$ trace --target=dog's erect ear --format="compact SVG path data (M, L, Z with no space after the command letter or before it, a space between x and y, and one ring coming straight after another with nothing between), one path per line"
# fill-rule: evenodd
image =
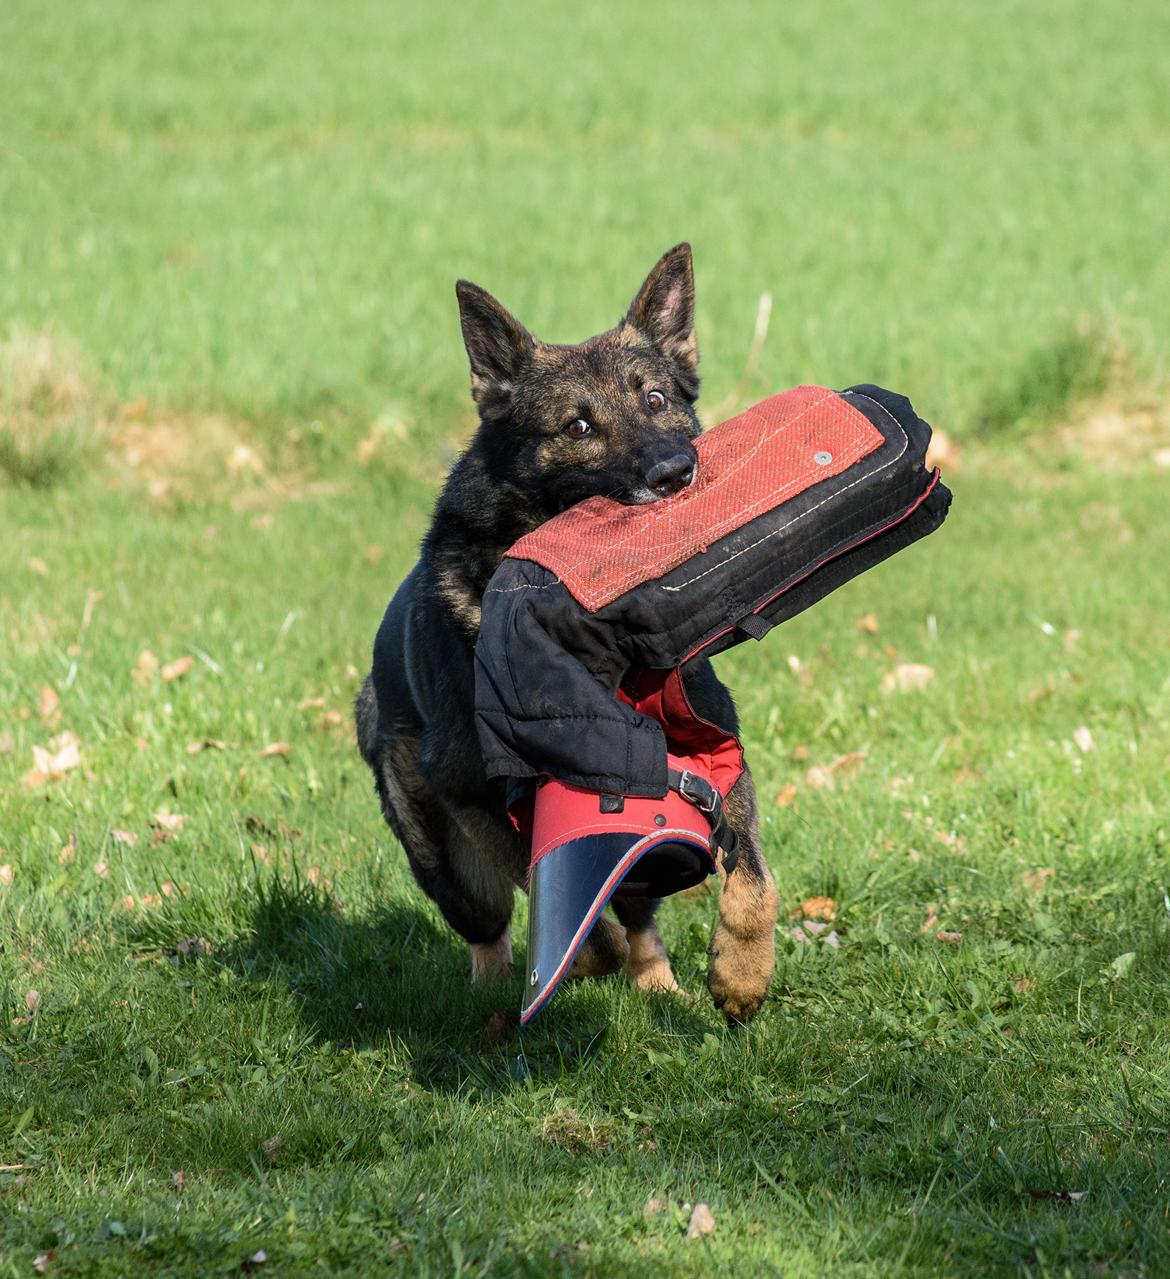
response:
M695 382L698 354L694 328L694 287L691 246L684 242L669 250L659 261L646 279L630 307L626 321L652 340L677 366L684 383Z
M489 293L475 284L462 279L455 283L463 337L470 363L472 396L482 407L486 399L505 397L530 359L535 343L530 333Z

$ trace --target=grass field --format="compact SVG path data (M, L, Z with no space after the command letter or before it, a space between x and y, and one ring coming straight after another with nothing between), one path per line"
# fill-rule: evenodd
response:
M0 14L0 858L0 1276L141 1274L660 1274L1154 1276L1170 1274L1170 810L1170 417L1167 413L1170 9L1141 0L1123 14L1088 4L713 6L474 7L9 2ZM348 719L383 604L411 560L439 479L472 422L451 282L464 274L495 291L545 338L572 341L614 322L658 253L684 236L695 244L706 421L793 382L892 384L953 439L955 508L945 530L719 667L738 694L785 912L818 895L834 899L833 944L782 921L774 995L750 1030L728 1033L707 1000L647 999L614 980L565 988L529 1031L516 1028L520 984L471 989L466 952L414 885L381 821ZM663 926L681 984L701 993L715 897L699 893L665 905ZM881 691L906 663L934 670L925 691ZM775 307L758 359L747 361L762 292ZM715 1233L685 1237L695 1203L711 1207Z

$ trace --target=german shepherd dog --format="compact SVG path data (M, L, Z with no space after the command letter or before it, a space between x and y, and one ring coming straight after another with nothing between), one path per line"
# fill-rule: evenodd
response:
M444 484L417 564L389 603L375 643L373 665L356 701L357 738L374 778L384 817L404 848L418 883L471 948L472 981L503 976L511 971L510 921L515 889L525 885L530 851L505 816L502 789L485 776L474 725L473 655L484 589L510 545L544 521L589 496L604 495L630 504L654 502L687 486L695 478L698 380L691 249L685 242L668 251L653 268L618 326L577 345L551 345L534 338L493 296L467 280L457 282L456 293L480 426ZM738 868L723 880L707 986L730 1024L750 1022L765 998L773 971L777 893L761 851L754 786L746 770L728 798L728 812L742 849ZM601 915L569 976L598 976L623 969L634 985L646 990L679 990L654 918L659 901L617 896L610 902L617 921ZM733 730L738 726L733 700L706 660L695 660L683 669L687 692L698 715Z

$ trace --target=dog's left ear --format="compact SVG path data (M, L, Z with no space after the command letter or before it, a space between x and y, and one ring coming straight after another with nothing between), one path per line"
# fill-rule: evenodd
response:
M507 402L514 384L530 360L536 343L531 335L489 292L462 278L455 284L464 341L470 364L472 395L481 410L499 408Z
M681 385L697 394L698 383L697 374L698 352L694 329L694 287L691 246L684 241L668 251L650 272L631 305L625 321L648 337L676 365Z

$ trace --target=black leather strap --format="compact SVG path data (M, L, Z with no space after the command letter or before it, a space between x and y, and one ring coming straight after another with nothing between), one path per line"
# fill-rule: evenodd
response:
M722 798L716 788L704 778L688 770L668 769L668 785L704 813L711 825L711 841L713 846L723 851L722 865L727 874L732 873L738 864L739 856L738 837L728 822Z

